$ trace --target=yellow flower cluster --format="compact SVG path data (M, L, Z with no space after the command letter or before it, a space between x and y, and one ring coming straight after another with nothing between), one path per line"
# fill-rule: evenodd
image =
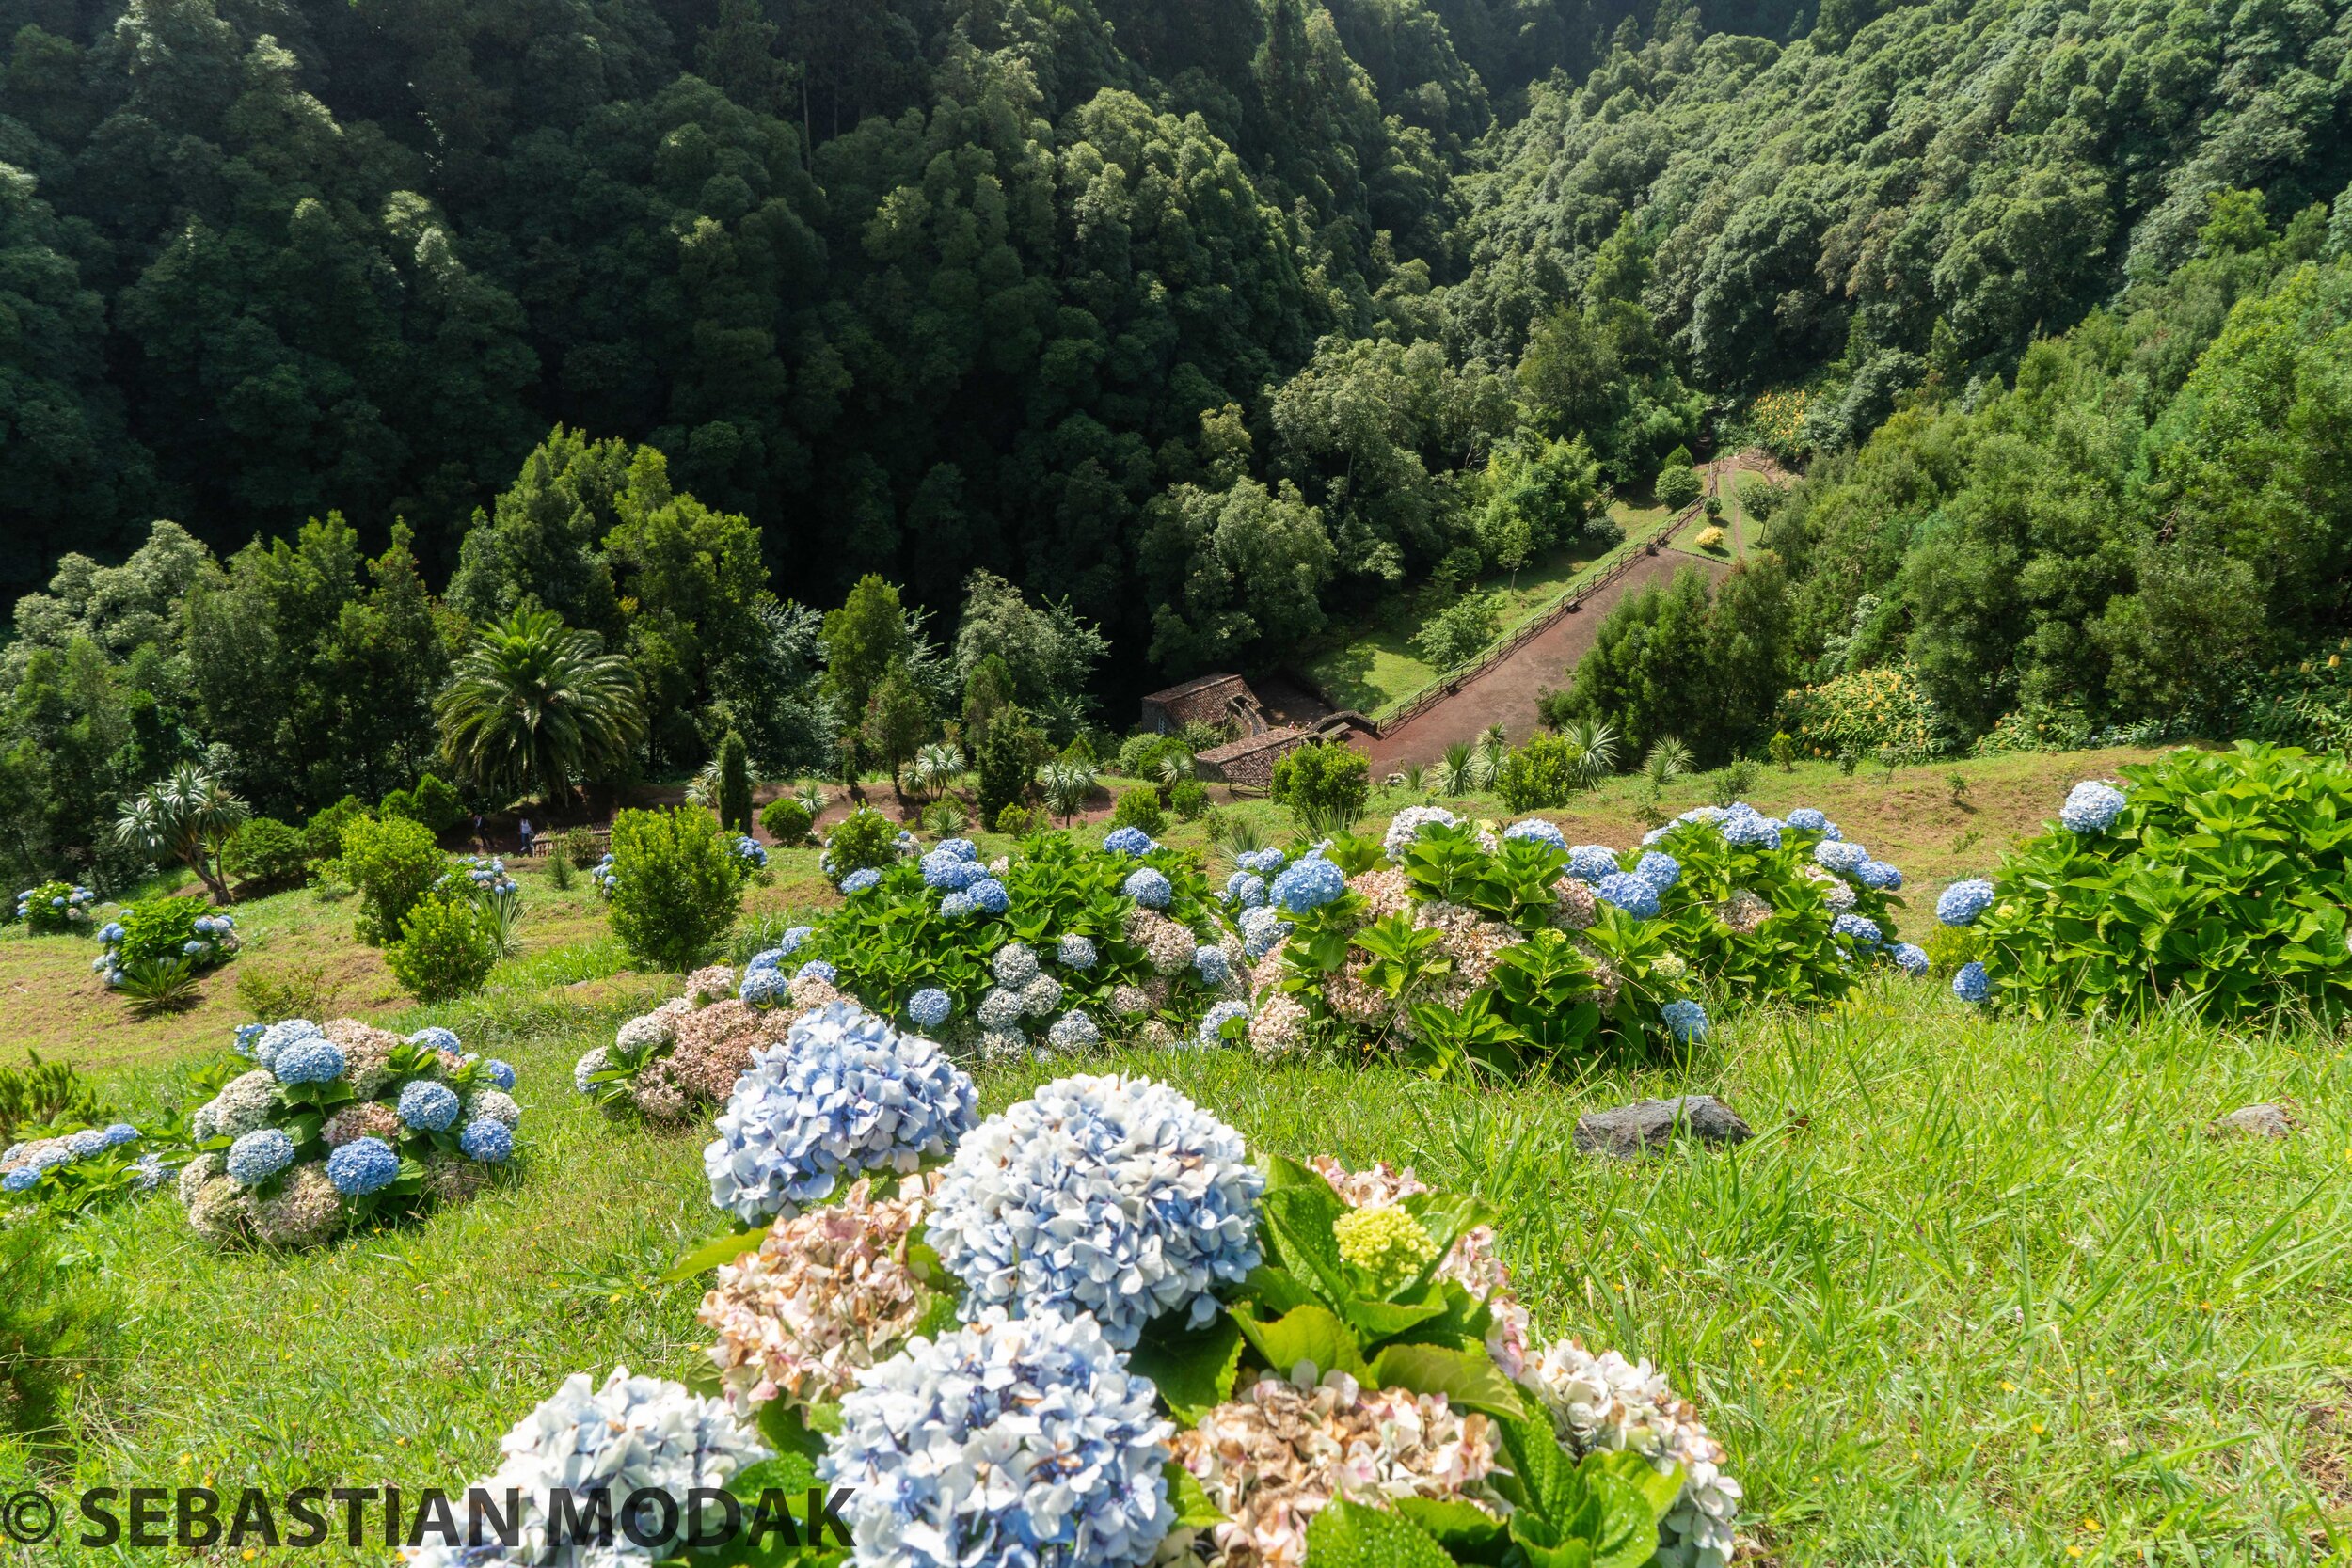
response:
M1404 1207L1395 1205L1351 1210L1334 1223L1333 1230L1343 1260L1365 1272L1386 1288L1406 1282L1438 1256L1435 1240Z
M1905 665L1853 672L1822 684L1790 692L1784 701L1784 727L1797 741L1804 755L1832 757L1850 752L1867 758L1890 752L1906 758L1923 758L1933 752L1934 712L1914 673Z
M1755 400L1748 412L1749 420L1762 443L1778 451L1792 451L1800 444L1802 428L1810 402L1810 391L1802 388L1763 393Z

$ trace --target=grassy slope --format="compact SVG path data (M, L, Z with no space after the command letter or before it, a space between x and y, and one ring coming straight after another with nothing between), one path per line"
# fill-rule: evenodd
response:
M1371 714L1398 704L1424 689L1443 673L1420 657L1411 641L1435 608L1424 592L1416 590L1386 597L1354 626L1333 631L1323 649L1304 661L1300 668L1340 705ZM1499 609L1498 638L1505 637L1556 602L1569 583L1604 557L1559 548L1530 563L1517 574L1492 574L1479 581L1479 590L1496 594ZM1644 535L1664 517L1664 509L1613 502L1608 513L1629 539Z
M1684 1066L1470 1096L1387 1070L1261 1067L1242 1056L1184 1054L1120 1061L1177 1083L1271 1150L1415 1163L1431 1180L1483 1193L1508 1214L1503 1247L1544 1328L1656 1356L1707 1411L1748 1486L1759 1538L1787 1562L2303 1561L2317 1503L2344 1530L2352 1518L2346 1282L2352 1275L2352 1140L2342 1045L2312 1035L2235 1037L2163 1023L2126 1033L1986 1022L1924 988L1899 986L1826 1017L1739 1017ZM716 1226L701 1193L698 1132L659 1133L592 1114L568 1090L571 1059L674 981L629 975L609 939L550 942L502 969L485 996L400 1020L443 1022L521 1069L527 1160L510 1180L460 1210L310 1255L215 1257L196 1244L169 1199L123 1208L78 1229L73 1268L114 1327L79 1386L82 1480L453 1484L489 1468L500 1433L568 1371L614 1364L675 1375L698 1354L694 1289L657 1283L669 1259ZM1575 1157L1569 1133L1581 1109L1688 1087L1724 1093L1759 1132L1740 1150L1616 1168ZM1754 795L1768 807L1809 797L1915 875L1951 840L1936 771L1894 778L1773 775ZM1986 850L2046 812L2067 781L2111 767L2086 757L1966 764ZM2312 1125L2286 1145L2213 1142L2198 1130L2221 1110L2281 1097L2301 1103ZM129 1111L167 1099L187 1069L151 1061L106 1073ZM0 979L16 986L47 942L0 942ZM1608 803L1569 822L1624 843L1631 825ZM806 884L795 855L759 905L795 904ZM1024 1093L1034 1070L986 1077L992 1107Z

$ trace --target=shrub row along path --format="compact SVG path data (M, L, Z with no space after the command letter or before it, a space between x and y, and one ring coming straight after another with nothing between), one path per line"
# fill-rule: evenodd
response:
M1680 567L1695 565L1718 578L1728 570L1728 563L1661 547L1659 554L1639 556L1625 574L1584 599L1578 612L1563 613L1507 657L1463 683L1459 690L1377 737L1357 736L1356 743L1366 752L1375 780L1409 763L1436 763L1454 742L1475 743L1491 725L1501 723L1513 743L1521 742L1537 728L1536 702L1541 691L1565 686L1577 662L1593 646L1605 615L1626 596L1650 585L1665 583Z

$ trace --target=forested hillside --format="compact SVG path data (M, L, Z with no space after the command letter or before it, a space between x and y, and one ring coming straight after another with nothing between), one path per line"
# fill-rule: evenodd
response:
M224 548L339 509L372 549L405 517L429 580L458 570L463 532L554 423L660 448L679 488L758 529L764 567L788 595L826 603L870 569L942 610L980 564L1073 606L1168 671L1279 656L1339 608L1481 546L1492 455L1581 436L1606 482L1643 486L1666 454L1767 388L1814 386L1806 444L1852 441L1931 375L1958 388L2006 374L2029 340L2185 258L2216 189L2256 188L2287 214L2344 181L2344 8L2321 2L2066 7L2003 0L1655 8L1627 0L622 0L454 5L231 0L1 0L0 432L11 482L0 497L0 583L32 587L65 548L119 557L163 515Z

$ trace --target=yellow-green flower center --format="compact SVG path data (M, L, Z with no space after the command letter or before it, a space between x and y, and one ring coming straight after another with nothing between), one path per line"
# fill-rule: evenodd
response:
M1354 1209L1334 1223L1334 1233L1342 1259L1371 1276L1385 1291L1406 1282L1438 1255L1436 1241L1408 1212L1400 1206Z

